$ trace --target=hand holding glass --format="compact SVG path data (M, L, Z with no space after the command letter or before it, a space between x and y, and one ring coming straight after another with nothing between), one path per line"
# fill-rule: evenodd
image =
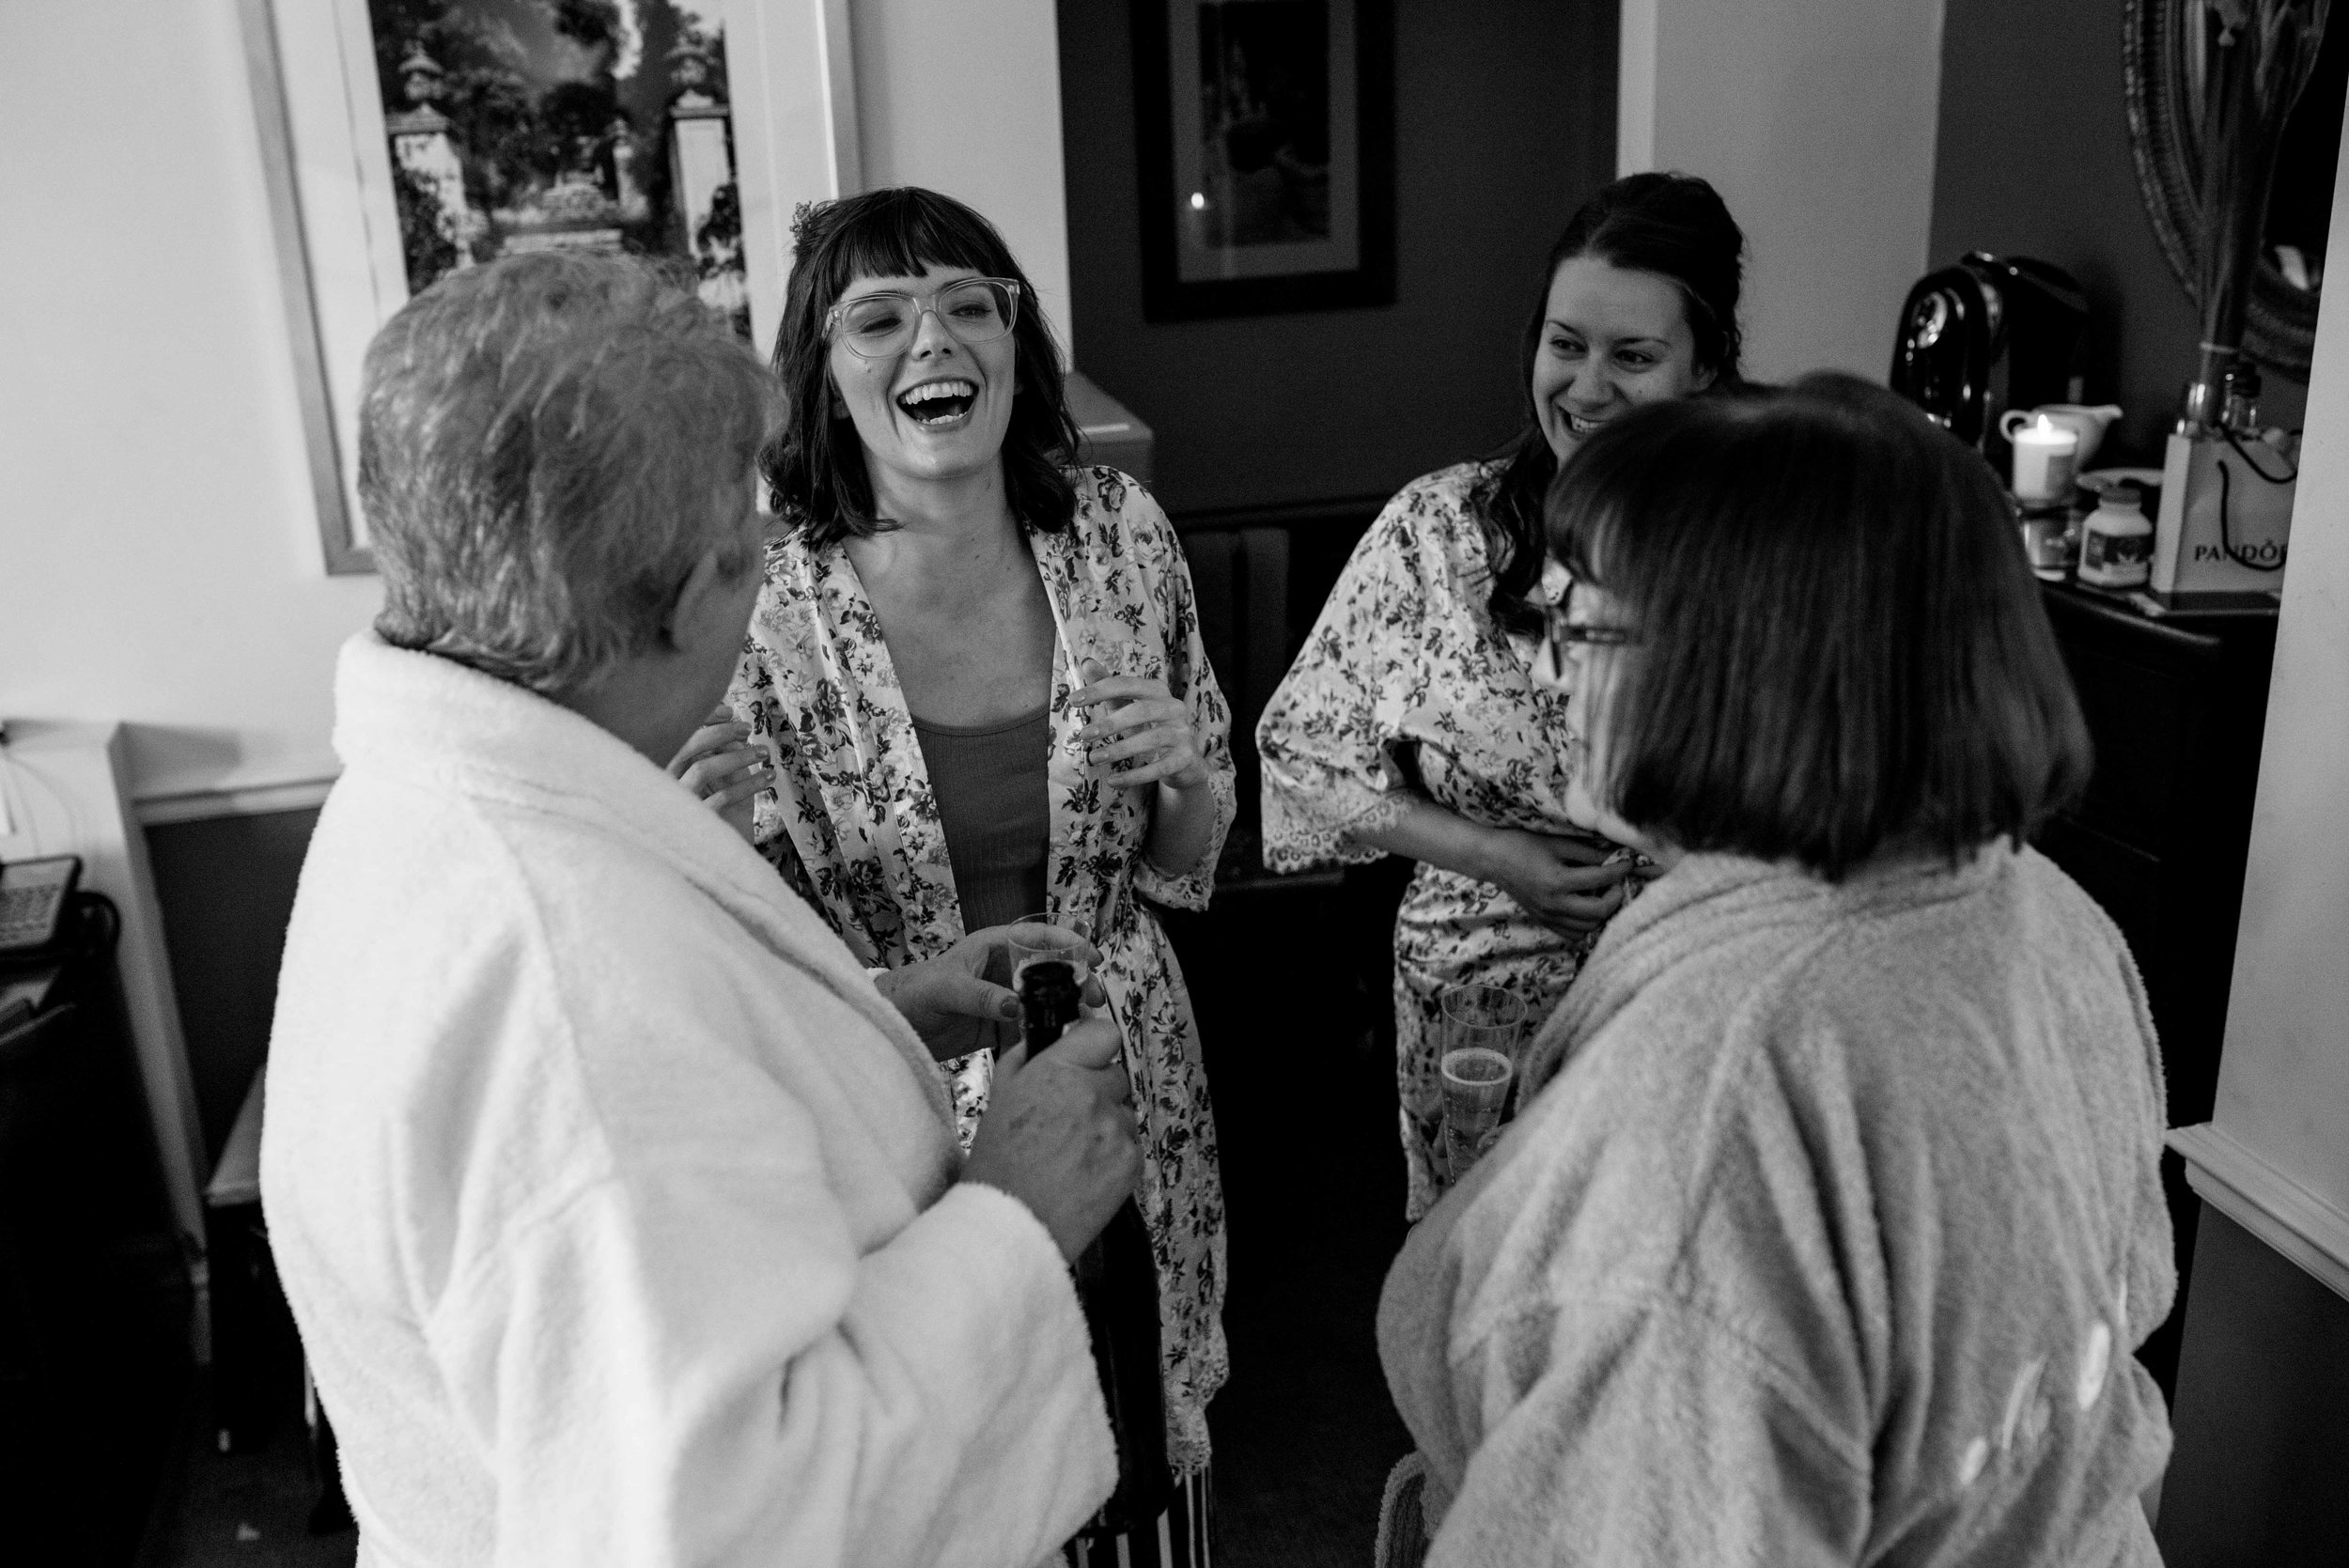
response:
M1111 784L1124 789L1162 783L1177 788L1194 788L1207 781L1209 770L1189 705L1174 696L1162 677L1120 675L1097 656L1086 656L1078 666L1086 683L1070 694L1071 705L1094 710L1090 721L1080 732L1089 764Z

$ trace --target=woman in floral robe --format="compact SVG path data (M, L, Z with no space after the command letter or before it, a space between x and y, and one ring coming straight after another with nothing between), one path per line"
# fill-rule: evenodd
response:
M1159 1255L1172 1457L1179 1470L1196 1469L1208 1455L1205 1407L1227 1374L1222 1328L1223 1212L1214 1126L1191 1004L1171 943L1148 904L1204 910L1212 890L1213 851L1180 877L1164 875L1142 850L1149 826L1144 796L1105 786L1080 735L1087 717L1066 700L1082 680L1071 673L1068 650L1124 659L1122 673L1163 679L1190 701L1212 741L1219 846L1235 810L1228 711L1204 655L1187 569L1173 530L1145 490L1113 468L1081 470L1075 527L1030 540L1065 633L1052 670L1048 917L1089 938L1103 955L1097 972L1123 1031L1145 1155L1139 1201ZM965 934L947 848L921 748L876 618L845 551L775 542L730 703L759 737L772 737L779 768L754 807L754 842L868 966L896 968L941 954ZM992 1056L983 1050L946 1065L965 1141L984 1107Z
M1205 1560L1209 1401L1224 1380L1224 1220L1214 1126L1193 1013L1174 950L1150 904L1203 910L1236 801L1227 707L1205 657L1187 566L1171 525L1142 486L1115 469L1062 467L1074 445L1050 333L1019 302L1028 287L992 226L959 202L910 188L871 192L803 212L776 362L794 401L792 422L766 462L782 521L728 703L764 768L748 826L753 841L867 965L895 969L945 952L965 934L965 913L1039 886L1046 919L1092 941L1109 1014L1121 1027L1143 1157L1136 1197L1156 1253L1169 1461L1182 1485L1170 1514L1105 1555L1137 1562ZM975 1038L972 1053L944 1063L966 1145L985 1102L993 1058ZM1011 843L1016 875L973 848ZM940 735L985 738L981 751L941 746Z
M1551 252L1522 349L1528 427L1499 458L1450 467L1407 485L1364 535L1259 725L1266 862L1276 871L1402 854L1420 862L1396 919L1394 981L1401 1137L1408 1166L1407 1216L1422 1218L1455 1175L1439 1158L1443 992L1465 983L1501 986L1526 1002L1526 1039L1562 998L1600 928L1633 890L1634 857L1569 815L1565 800L1576 751L1563 695L1535 682L1548 609L1563 599L1566 580L1542 546L1541 502L1551 479L1586 432L1636 404L1737 386L1741 233L1709 184L1688 177L1644 173L1612 183L1579 210Z

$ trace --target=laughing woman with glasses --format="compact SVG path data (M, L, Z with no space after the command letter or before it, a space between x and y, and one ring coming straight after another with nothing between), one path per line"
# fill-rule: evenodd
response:
M1394 497L1361 540L1259 725L1266 862L1276 872L1396 855L1420 862L1395 922L1393 978L1401 1138L1408 1164L1407 1216L1421 1217L1451 1179L1439 1157L1441 996L1453 986L1482 983L1517 994L1536 1021L1562 997L1590 944L1633 887L1631 852L1574 826L1566 809L1564 699L1536 683L1547 608L1563 594L1563 573L1544 567L1540 500L1558 466L1592 432L1635 407L1738 386L1742 234L1712 186L1692 177L1645 173L1610 183L1577 211L1547 259L1517 370L1528 406L1524 429L1497 458L1453 466L1414 481Z
M680 754L674 768L739 828L867 965L894 970L949 951L965 933L1041 913L1096 944L1108 1012L1121 1027L1144 1155L1138 1200L1158 1262L1168 1457L1181 1485L1161 1529L1111 1560L1205 1560L1208 1402L1224 1380L1224 1222L1213 1118L1189 997L1172 947L1149 903L1204 909L1235 802L1228 711L1205 656L1187 567L1169 522L1141 485L1112 468L1078 468L1057 347L1015 259L988 220L956 200L915 188L854 195L802 212L773 363L792 400L787 428L762 461L781 522L727 706ZM966 1129L984 1109L995 1036L1017 1038L1009 1021L937 1050Z

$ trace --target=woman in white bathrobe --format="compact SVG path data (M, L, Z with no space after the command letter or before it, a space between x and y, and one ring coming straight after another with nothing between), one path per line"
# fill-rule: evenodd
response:
M741 343L682 287L639 262L559 252L458 272L402 309L368 351L359 478L386 598L376 629L346 645L337 675L335 743L346 767L315 832L289 933L271 1053L261 1181L277 1263L340 1448L365 1564L1035 1564L1109 1494L1115 1461L1067 1264L1132 1188L1138 1158L1114 1028L1090 1020L1033 1065L1014 1051L966 1162L925 1039L1014 1001L982 977L1003 943L1001 928L876 982L722 819L661 769L726 684L760 575L751 461L774 422L774 385Z

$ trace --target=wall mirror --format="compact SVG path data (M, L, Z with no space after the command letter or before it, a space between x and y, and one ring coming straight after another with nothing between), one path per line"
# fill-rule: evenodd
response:
M2272 370L2303 380L2308 375L2326 262L2326 244L2349 77L2349 27L2326 26L2312 70L2286 121L2279 142L2248 308L2243 347L2250 356ZM2216 21L2224 12L2260 8L2245 0L2123 0L2124 85L2131 140L2143 199L2162 250L2190 299L2199 287L2201 139Z

